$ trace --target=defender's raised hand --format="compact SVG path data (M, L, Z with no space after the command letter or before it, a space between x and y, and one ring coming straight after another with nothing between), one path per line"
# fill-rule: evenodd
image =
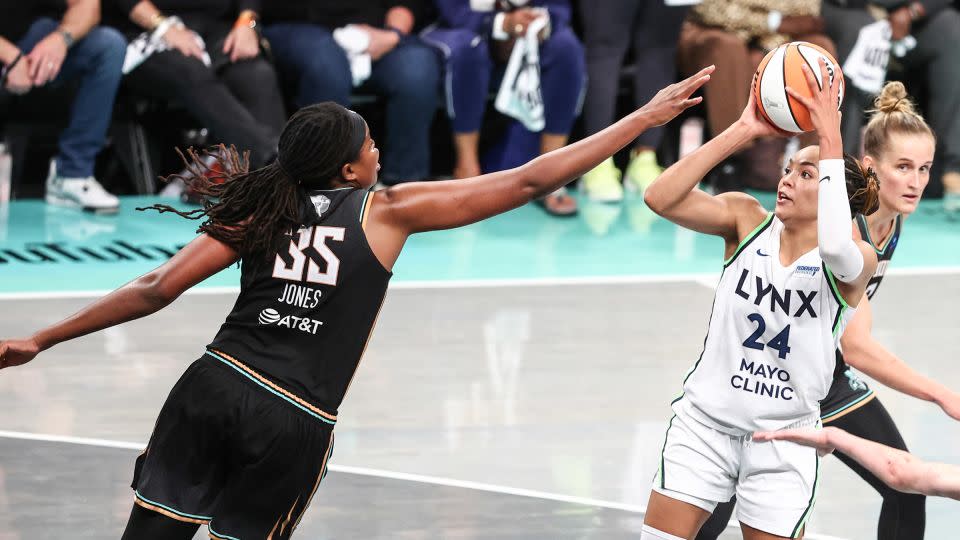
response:
M710 80L710 76L715 69L714 64L701 70L692 76L682 81L670 85L662 89L646 104L641 108L656 125L664 125L689 107L699 104L702 100L701 96L691 98L690 96Z

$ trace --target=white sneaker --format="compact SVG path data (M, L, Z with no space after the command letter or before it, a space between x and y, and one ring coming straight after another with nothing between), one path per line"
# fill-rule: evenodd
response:
M119 209L119 199L105 190L102 186L94 177L76 178L60 177L52 171L46 182L46 194L45 199L48 204L56 206L75 208L98 213L116 213Z

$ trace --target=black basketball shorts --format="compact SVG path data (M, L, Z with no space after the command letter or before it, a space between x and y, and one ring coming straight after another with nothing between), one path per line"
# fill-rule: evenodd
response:
M212 353L208 353L192 364L172 389L159 415L147 449L137 460L132 484L138 505L180 521L208 525L211 538L232 540L256 538L288 539L299 522L324 476L333 445L333 425L318 418Z

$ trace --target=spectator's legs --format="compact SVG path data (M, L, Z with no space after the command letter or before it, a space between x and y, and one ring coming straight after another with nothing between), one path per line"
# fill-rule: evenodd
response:
M541 135L541 153L546 153L566 146L572 125L579 111L586 85L586 70L583 46L570 28L561 28L556 30L540 45L541 89L544 105L545 127ZM559 215L569 215L577 211L576 200L561 191L545 198L544 204L549 213Z
M294 23L283 23L267 26L263 32L270 42L278 68L283 72L285 77L296 80L298 90L295 101L298 107L326 101L332 101L348 107L352 88L352 77L347 56L343 50L334 40L330 31L318 25Z
M153 55L127 75L127 83L138 92L145 95L178 102L215 135L217 142L236 145L239 151L251 150L251 162L255 165L261 165L274 154L276 141L267 128L256 120L212 70L207 67L198 59L182 55L179 51L171 50Z
M60 135L56 165L46 182L46 201L51 204L101 212L115 212L119 206L119 200L105 190L93 176L96 155L104 145L106 133L110 123L115 95L119 85L126 44L124 38L115 30L103 27L95 27L69 51L53 84L79 78L79 87L73 99L68 125ZM29 52L42 39L57 29L58 23L51 19L44 18L36 20L18 46L23 52Z
M632 33L639 39L642 32L633 32L637 22L637 14L642 3L635 0L607 0L601 3L580 2L580 11L586 55L586 66L588 78L588 85L583 107L583 118L586 135L591 135L600 131L614 122L620 69Z
M286 115L282 96L273 66L265 58L259 57L255 59L245 60L226 66L221 72L221 79L236 97L259 123L268 129L272 139L277 142L286 120Z
M712 135L718 134L734 123L739 117L747 103L753 71L747 45L735 35L722 30L704 27L687 21L683 26L678 44L678 61L683 74L690 75L713 63L717 68L711 77L710 84L704 86L704 90L709 128Z
M373 65L372 75L369 81L371 88L386 97L387 105L386 112L387 132L381 177L384 183L393 184L403 181L415 181L427 179L430 171L429 138L432 120L438 105L441 66L438 52L415 37L408 37Z
M676 57L678 36L686 13L686 7L668 6L661 2L647 2L640 15L639 26L634 35L633 47L635 58L634 85L634 100L638 108L648 102L660 90L676 80ZM663 138L664 128L659 126L647 130L638 137L625 172L625 183L628 188L640 192L644 191L664 171L657 161L656 152Z
M69 51L55 83L80 78L80 84L72 104L68 127L60 134L57 167L58 175L71 178L85 178L93 175L95 157L104 144L106 133L110 123L115 95L122 75L121 68L127 44L122 35L112 28L96 27ZM22 50L29 51L43 38L57 28L57 22L51 19L41 19L36 21L19 45Z
M583 46L570 28L561 28L553 33L540 47L541 81L541 90L543 97L545 116L544 136L563 136L565 143L579 110L586 82L586 72Z
M580 10L586 54L587 90L583 106L583 115L585 134L592 135L612 124L615 118L620 71L631 35L640 35L637 30L638 16L644 3L633 0L608 0L598 3L581 1ZM623 199L623 189L620 183L620 173L611 157L583 175L580 185L581 190L591 201L608 202L617 202Z
M676 80L676 66L677 42L686 12L686 7L666 6L661 2L647 2L640 16L639 27L634 33L633 49L635 57L634 86L634 102L638 108L649 102L657 92ZM637 148L654 150L658 148L663 136L663 126L649 129L638 137Z
M938 13L923 25L915 28L914 32L918 46L904 58L904 63L925 63L929 98L926 117L937 137L937 160L941 167L946 210L960 212L960 66L957 62L957 52L960 48L960 14L954 8L948 8Z
M453 174L455 178L465 178L481 174L478 152L479 135L489 90L493 65L487 41L470 30L460 29L435 29L424 35L423 39L439 49L445 58L444 93L448 115L451 121L455 149L457 154Z

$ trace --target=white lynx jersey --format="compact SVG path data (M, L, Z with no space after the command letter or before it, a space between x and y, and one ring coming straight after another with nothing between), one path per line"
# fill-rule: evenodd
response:
M684 380L682 395L674 401L674 409L686 412L707 425L732 435L742 435L759 430L778 430L805 419L819 416L819 401L826 396L835 368L835 352L841 334L854 312L840 296L835 279L814 248L788 266L782 266L780 259L780 235L784 226L772 213L741 242L734 254L726 261L716 292L707 335L701 356Z

